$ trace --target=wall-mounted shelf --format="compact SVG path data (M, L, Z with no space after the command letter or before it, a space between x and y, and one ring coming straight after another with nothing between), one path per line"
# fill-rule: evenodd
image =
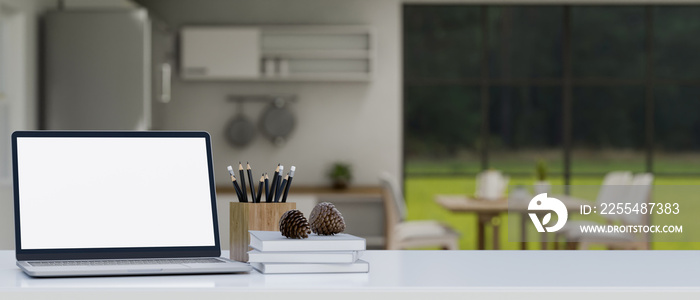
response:
M292 76L271 76L249 77L222 76L200 77L195 77L185 78L189 81L230 81L253 82L335 82L367 82L371 80L371 76L369 74L355 73L334 73L325 72L321 73L303 73L295 74Z
M358 50L353 49L349 50L339 49L341 50L317 49L263 49L262 53L263 57L279 57L295 59L371 59L370 51L362 49Z
M363 26L296 26L274 27L213 27L191 26L182 29L182 61L181 77L187 80L274 81L302 82L307 81L349 82L366 82L372 80L374 43L370 28Z

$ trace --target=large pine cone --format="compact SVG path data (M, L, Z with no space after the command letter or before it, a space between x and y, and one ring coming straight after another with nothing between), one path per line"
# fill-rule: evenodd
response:
M322 235L333 235L344 231L346 226L343 218L341 214L331 202L324 202L316 205L312 211L309 219L312 232Z
M279 224L279 229L282 235L288 238L299 239L308 238L308 234L310 233L310 229L309 224L303 213L296 209L294 210L290 210L284 213L280 219Z

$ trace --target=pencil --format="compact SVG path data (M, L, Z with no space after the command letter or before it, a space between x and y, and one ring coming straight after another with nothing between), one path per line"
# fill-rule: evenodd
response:
M237 194L238 194L239 202L248 202L247 199L247 198L241 196L242 194L242 192L237 182L235 177L233 177L232 180L233 184Z
M255 185L253 180L251 167L249 163L247 161L247 168L246 166L248 178L250 189L251 197L251 201L255 203L257 198L256 197Z
M275 170L272 180L270 188L268 191L267 198L265 199L270 199L270 203L271 202L275 195L275 191L277 180L278 179L277 176L279 173L280 165L278 162L278 165L276 169Z
M274 197L274 202L278 202L279 200L279 196L277 196L279 193L282 187L281 184L282 180L282 176L284 168L284 166L282 165L280 165L279 170L279 172L277 172L277 177L276 175L277 180L274 186L275 186L275 190L273 194L272 192L272 196Z
M267 173L265 173L264 184L265 193L266 199L265 197L266 203L270 203L272 199L269 196L269 178Z
M281 183L277 191L276 197L275 198L275 202L279 202L280 198L282 194L282 191L285 187L288 181L289 175L288 173L281 182Z
M240 187L239 187L235 177L234 172L232 166L228 166L227 168L229 172L231 178L232 184L234 187L236 194L238 198L239 202L243 202L242 200Z
M247 193L245 180L245 176L241 162L239 162L239 173L241 182L241 186L242 196L244 200L243 202L248 202L247 199Z
M261 197L263 191L262 191L264 180L264 174L260 176L259 184L256 196L256 203L260 203Z
M295 166L292 166L289 173L287 182L286 183L284 193L281 202L285 203L287 198L288 193L292 182L295 171Z

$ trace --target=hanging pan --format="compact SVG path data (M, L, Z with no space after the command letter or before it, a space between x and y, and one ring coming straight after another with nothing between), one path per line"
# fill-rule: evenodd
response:
M295 115L289 110L288 103L284 98L279 97L275 99L263 113L260 122L260 126L263 134L271 140L275 145L280 146L284 144L294 129L295 125Z
M227 124L226 129L226 133L227 139L232 146L240 148L247 146L254 139L256 130L254 123L243 113L243 106L242 102L238 102L237 108L237 113Z

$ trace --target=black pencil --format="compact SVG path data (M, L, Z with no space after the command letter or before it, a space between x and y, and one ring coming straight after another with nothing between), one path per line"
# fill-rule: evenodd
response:
M255 203L257 198L256 199L256 194L255 185L253 180L251 167L249 163L247 161L247 168L246 166L248 178L250 189L251 197L251 201Z
M271 184L270 189L268 192L268 200L269 198L271 203L274 198L275 194L275 190L277 185L278 176L280 168L280 164L279 163L276 169L275 170L275 174L274 172Z
M245 179L245 175L241 162L239 162L239 173L241 182L241 186L242 196L244 200L243 202L248 202L247 197L247 193Z
M266 198L265 199L266 203L270 203L272 199L269 196L269 177L267 173L265 173L264 183L265 195Z
M232 166L228 166L227 168L230 174L231 180L235 190L236 194L238 198L239 202L243 202L243 199L242 199L240 187L238 185Z
M273 198L274 198L273 202L279 202L279 193L283 187L284 186L281 186L283 172L284 170L284 166L280 164L279 171L278 173L277 171L277 176L274 176L278 179L277 180L274 186L275 186L275 190L272 194Z
M289 175L288 173L281 182L280 186L278 188L275 199L275 202L279 202L280 198L282 194L282 190L286 187L288 181Z
M237 182L235 177L233 177L233 184L236 191L239 196L239 202L248 202L246 197L242 197L241 195L243 194Z
M295 171L295 166L291 166L287 181L285 187L283 196L281 202L285 203L287 198L288 193L292 182Z
M260 203L261 199L261 194L262 196L263 191L262 191L264 179L264 174L262 174L259 181L259 184L256 196L256 203Z

